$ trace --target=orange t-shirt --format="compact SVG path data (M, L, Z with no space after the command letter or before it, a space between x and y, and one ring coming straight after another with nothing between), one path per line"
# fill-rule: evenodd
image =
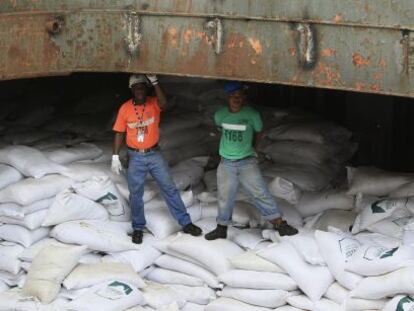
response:
M129 100L120 107L117 118L113 127L113 130L117 132L126 132L126 143L128 147L139 149L143 149L150 148L157 144L159 139L159 130L160 114L161 110L156 97L147 97L146 105L134 105L132 99Z

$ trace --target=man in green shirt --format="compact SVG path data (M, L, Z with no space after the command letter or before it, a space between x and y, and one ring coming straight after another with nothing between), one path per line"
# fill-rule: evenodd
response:
M254 108L244 105L245 99L243 85L237 82L230 82L225 85L225 90L229 97L228 106L222 108L215 113L215 122L221 131L221 137L219 153L222 159L217 170L218 200L219 209L218 213L216 229L205 235L206 240L213 240L227 237L227 227L231 222L234 205L239 186L242 186L254 201L255 205L260 211L264 218L268 220L275 228L281 236L298 234L298 230L289 225L283 220L281 212L269 191L259 169L254 146L256 146L260 138L263 126L260 114Z

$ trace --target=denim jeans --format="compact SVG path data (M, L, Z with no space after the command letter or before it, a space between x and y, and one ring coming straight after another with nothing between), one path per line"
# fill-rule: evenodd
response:
M128 150L129 160L129 165L127 174L128 186L130 193L130 202L132 213L132 226L134 230L142 230L145 226L146 222L145 218L143 197L144 193L144 186L147 173L150 173L159 186L161 194L165 200L171 214L182 227L192 222L191 219L181 198L180 193L176 187L174 182L170 174L168 165L159 151L151 151L147 153L140 153Z
M250 158L234 161L222 159L217 170L218 200L219 210L217 220L218 224L227 226L231 223L235 200L240 184L253 200L255 205L266 220L270 220L278 218L282 216L282 214L276 203L271 195L259 169L256 158L250 156Z

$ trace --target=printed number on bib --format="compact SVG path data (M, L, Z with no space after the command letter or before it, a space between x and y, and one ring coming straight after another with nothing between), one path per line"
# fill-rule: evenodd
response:
M226 130L225 129L224 134L227 140L237 142L242 142L243 140L243 133L240 131Z

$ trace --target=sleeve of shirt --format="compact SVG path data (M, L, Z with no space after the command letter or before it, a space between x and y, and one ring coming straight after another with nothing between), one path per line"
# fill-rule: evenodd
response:
M221 128L221 115L220 110L219 110L215 112L214 117L215 125L219 128Z
M125 105L122 105L118 112L118 114L115 123L113 127L113 131L120 132L126 132L127 128L127 121L125 111Z
M263 129L263 124L262 119L259 112L255 111L255 112L256 113L252 114L253 122L253 128L255 132L261 132Z

